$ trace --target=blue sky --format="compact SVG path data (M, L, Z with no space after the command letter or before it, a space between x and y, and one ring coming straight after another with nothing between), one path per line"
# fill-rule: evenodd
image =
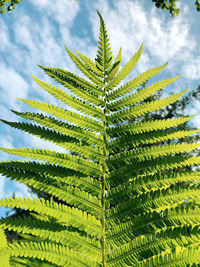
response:
M200 83L200 30L198 26L200 19L200 14L195 9L193 1L180 0L181 14L172 20L168 13L155 8L151 0L94 0L78 0L60 0L53 4L51 0L24 0L22 4L18 5L13 13L1 15L0 20L0 111L0 117L7 120L16 121L20 119L9 110L13 109L19 111L31 111L29 107L21 102L17 98L40 100L60 105L60 103L39 88L33 80L30 73L49 83L49 79L36 64L47 66L64 68L81 75L67 56L64 46L66 43L70 49L79 51L94 59L96 51L99 22L96 10L98 9L104 17L114 54L116 55L120 47L122 47L122 65L135 53L142 43L144 43L143 55L137 66L129 77L131 78L152 67L169 62L166 68L158 78L159 79L175 76L181 73L182 75L164 94L172 92L180 92L188 86L193 91ZM0 123L0 147L28 147L49 148L59 151L64 151L56 146L32 136ZM0 198L12 196L13 192L18 196L29 196L26 186L8 180L0 176ZM190 114L197 114L193 121L194 125L200 127L200 103L195 102L188 110ZM0 151L0 160L19 159ZM0 208L0 215L5 215L5 209Z

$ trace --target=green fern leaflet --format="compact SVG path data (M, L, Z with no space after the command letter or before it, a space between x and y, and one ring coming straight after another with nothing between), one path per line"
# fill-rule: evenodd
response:
M145 121L142 116L160 109L178 100L186 91L155 101L143 102L153 94L174 82L178 77L162 80L138 91L134 90L164 69L166 64L146 71L128 82L120 85L136 65L142 54L142 45L124 67L120 67L121 59L121 49L114 60L103 18L98 12L100 20L100 29L97 54L95 62L78 51L76 55L66 47L67 53L75 64L85 75L87 79L82 78L66 70L40 66L49 77L70 90L72 94L66 93L64 89L60 89L34 77L35 81L47 92L79 112L42 102L22 99L27 105L45 112L48 116L41 113L12 111L17 115L34 123L2 121L10 126L49 141L73 153L60 153L46 149L32 148L0 149L8 153L31 159L23 161L6 161L0 163L0 171L4 176L32 187L40 191L51 195L51 200L22 198L8 198L0 200L0 206L25 209L31 212L31 218L1 218L0 223L0 261L6 266L83 266L87 267L154 266L186 266L200 264L200 208L199 204L200 192L200 172L188 172L186 167L200 164L200 157L191 156L186 152L198 149L199 143L190 144L177 142L178 139L194 134L198 131L178 131L175 127L186 122L192 117L182 117L164 120ZM20 241L7 243L3 230L14 230L24 238ZM131 123L127 120L134 118L138 119Z

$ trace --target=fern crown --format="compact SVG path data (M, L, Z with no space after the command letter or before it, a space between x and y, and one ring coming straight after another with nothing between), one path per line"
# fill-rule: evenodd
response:
M61 153L48 149L30 148L0 149L8 153L31 159L30 161L5 161L0 163L0 171L4 176L27 185L50 196L50 200L39 198L27 198L13 197L0 200L0 205L15 208L22 208L31 212L28 218L1 218L0 223L0 259L4 266L92 266L112 267L127 266L183 266L200 263L199 232L200 221L198 200L200 173L187 171L187 167L200 163L200 157L190 156L186 153L199 147L198 143L186 144L175 140L195 134L197 130L177 130L178 126L188 121L191 117L180 117L172 119L147 120L145 116L177 101L188 90L157 100L151 100L150 97L174 82L179 76L162 80L141 89L140 86L164 69L167 64L150 69L122 85L122 81L128 76L141 57L143 47L142 45L125 66L120 67L122 49L114 59L103 18L98 11L100 26L97 55L95 61L79 52L75 54L66 46L67 54L88 79L83 78L63 69L40 66L46 74L71 92L70 95L64 90L33 77L37 84L47 92L77 111L38 101L19 99L30 106L49 114L48 116L41 113L12 111L17 115L35 123L2 121L8 125L54 143L72 153ZM13 230L22 235L23 239L12 243L7 243L3 230Z

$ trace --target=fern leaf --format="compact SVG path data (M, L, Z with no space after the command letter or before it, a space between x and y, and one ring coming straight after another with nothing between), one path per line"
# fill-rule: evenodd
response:
M121 164L128 163L134 160L134 159L138 159L140 161L149 160L149 159L158 157L162 156L166 156L172 154L176 154L195 149L199 147L200 143L195 143L191 144L175 144L165 145L148 148L140 148L131 150L126 152L126 151L115 155L108 158L108 162L113 163Z
M53 196L62 201L79 208L89 213L94 215L96 214L100 214L101 210L101 201L96 197L89 194L84 191L79 189L74 186L65 185L60 180L56 181L47 176L38 174L36 177L32 172L26 173L15 170L13 173L11 168L9 171L3 171L0 166L0 172L6 174L4 173L9 173L9 178L14 179L17 181L22 182L30 187L46 193Z
M107 232L107 240L112 244L116 246L129 242L138 236L147 234L157 232L162 229L168 229L173 226L174 227L183 227L187 225L191 225L195 227L195 226L199 225L200 220L199 211L199 206L193 204L188 205L185 203L186 207L180 205L174 208L166 208L160 212L156 211L151 211L144 214L141 214L131 220L127 221L116 226Z
M80 157L63 153L60 153L49 150L39 149L34 148L32 149L28 148L14 149L10 149L0 148L0 150L11 154L20 156L24 157L28 157L32 159L42 160L52 164L57 164L68 168L77 170L87 175L90 175L96 177L101 174L101 169L99 165L95 163L91 162L88 162L88 160L80 158Z
M119 84L120 84L123 79L130 73L137 63L140 58L142 51L143 45L141 45L141 46L137 52L135 54L128 62L118 73L108 84L106 87L106 88L108 91L111 90ZM108 98L110 101L109 97L108 95Z
M58 99L62 101L66 104L86 114L102 119L104 119L103 112L102 110L90 104L87 104L86 102L79 99L71 96L62 90L57 87L53 86L38 79L32 75L32 76L37 83L39 85L46 91L57 98Z
M135 88L141 85L146 82L146 81L160 72L166 67L167 63L164 64L164 65L154 68L151 69L143 73L135 78L124 85L123 85L115 90L112 91L108 93L107 98L109 101L114 100L122 96L123 95L125 95L131 91Z
M100 150L87 146L87 145L77 141L76 139L59 133L59 132L54 131L38 126L26 123L9 122L4 120L0 120L10 126L24 131L37 136L44 139L52 142L66 149L79 154L80 155L86 158L89 158L97 162L99 161L102 156L101 154L102 154Z
M109 109L112 111L116 111L125 107L127 107L135 104L145 100L147 98L158 91L165 88L167 86L174 82L174 81L180 77L180 75L178 76L173 78L169 78L164 80L159 81L129 96L125 97L110 104L108 104Z
M151 167L148 161L147 163L147 161L143 164L147 164L147 173L156 173L160 171L166 170L170 170L177 169L180 167L184 167L194 165L198 165L200 161L200 157L194 157L176 156L176 158L172 157L168 157L168 159L162 159L156 160L156 159L151 161ZM145 165L141 164L138 169L140 170L144 168L144 166Z
M103 102L99 96L103 96L103 92L97 88L91 83L90 83L86 80L68 71L62 70L64 69L52 68L46 67L39 65L45 72L45 73L56 81L68 88L70 90L76 95L98 106L103 104Z
M163 263L167 266L173 266L171 267L180 266L187 266L191 265L195 266L196 264L198 267L199 259L199 253L200 249L198 245L197 247L181 248L182 247L178 246L174 249L176 250L169 253L170 252L161 253L158 255L153 256L148 259L141 261L141 263L137 265L139 266L137 267L148 266L158 266L163 264Z
M109 114L108 121L113 124L115 123L118 123L127 119L134 118L141 116L147 113L159 110L164 107L173 103L177 101L188 89L187 89L182 92L177 94L172 95L172 96L157 100L149 102L133 107L128 108L110 115Z
M147 259L145 259L138 264L138 267L149 266L157 266L165 264L167 266L173 266L171 267L180 266L188 266L192 264L194 265L196 262L196 266L199 262L200 258L199 256L200 248L198 247L180 248L182 247L178 246L175 249L175 251L168 252L163 252L157 255L151 257Z
M101 147L102 145L102 136L100 135L84 129L79 126L77 126L71 125L55 119L55 118L45 116L42 114L26 112L23 113L12 110L12 112L21 117L27 119L32 120L44 126L55 130L61 133L71 137L75 138L80 141L86 142L89 144L93 144L97 145Z
M99 35L98 48L96 62L98 67L104 75L108 74L108 70L112 63L112 57L113 59L112 52L110 46L107 32L104 21L100 13L97 11L98 14L100 19L100 31Z
M77 67L86 75L86 80L66 70L40 66L48 76L69 90L70 94L33 76L36 82L47 92L78 111L75 112L49 104L30 100L21 101L52 115L48 116L37 113L12 111L17 115L34 123L1 121L10 126L49 141L66 149L66 153L36 148L0 148L1 150L10 154L33 159L33 161L12 161L0 162L0 173L6 177L24 184L48 196L51 201L40 198L8 198L0 200L0 206L25 210L30 216L0 219L0 264L15 266L37 267L42 266L86 266L90 267L123 266L178 266L199 265L200 231L200 172L193 167L200 164L200 157L196 156L199 143L189 142L198 137L186 138L199 131L184 126L193 116L150 121L151 113L177 101L186 91L159 100L147 102L148 98L154 99L153 95L175 81L179 76L153 83L143 89L137 88L151 78L162 71L167 64L148 70L120 86L120 84L136 65L142 53L142 46L121 70L121 48L113 63L113 57L105 24L99 11L100 29L97 54L95 61L79 52L75 54L66 47L68 54ZM2 230L16 231L22 240L11 244L7 243ZM76 155L69 154L69 150ZM132 92L134 88L138 91Z
M93 240L76 231L72 228L58 224L59 223L54 223L47 221L43 221L36 219L32 217L26 219L18 217L14 219L12 218L5 218L1 220L0 224L2 228L10 230L17 231L17 233L30 234L35 235L33 236L39 237L45 240L53 241L61 245L67 246L71 248L87 254L87 257L95 259L99 259L101 254L100 246L100 242L97 240Z
M25 258L19 257L21 258L15 257L13 256L10 262L11 266L18 267L23 267L21 266L29 267L33 267L31 266L38 267L56 267L59 265L51 263L43 260L44 261L37 259L33 259Z
M27 181L26 176L30 177L31 175L39 178L41 175L41 179L44 179L44 177L53 181L62 188L65 184L68 185L75 186L80 189L85 191L95 196L99 196L101 193L101 183L95 179L91 177L85 176L81 174L76 171L72 170L59 166L41 163L37 162L17 161L7 161L0 163L0 173L11 179L15 179L23 182ZM30 179L27 180L31 183Z
M183 228L166 229L156 234L149 235L136 237L133 241L127 243L114 249L112 255L109 260L110 266L123 266L123 264L127 263L130 265L135 263L135 257L138 262L143 261L146 257L148 250L148 258L154 257L162 251L165 252L167 251L168 253L175 250L173 249L178 246L181 250L181 246L180 244L184 242L186 247L190 245L194 240L197 242L193 243L197 246L199 246L199 241L195 240L195 235L193 241L193 236L188 236L186 227L181 227ZM181 233L183 237L181 239ZM157 266L156 264L152 266ZM199 231L195 229L197 232Z
M88 68L90 68L91 71L95 73L95 75L97 75L102 78L104 77L102 72L98 69L94 62L88 57L85 55L84 55L78 51L76 51L76 52L84 63L86 64Z
M159 189L155 191L144 193L139 194L135 197L131 198L127 201L121 203L114 208L109 210L107 213L107 217L108 225L115 225L125 221L142 213L155 210L156 211L161 211L169 207L169 202L171 207L176 207L184 202L184 200L188 198L193 199L199 198L199 186L187 184L182 184L174 188L169 187L166 189Z
M120 168L110 172L107 179L109 184L113 186L117 186L120 182L122 183L128 181L132 176L132 178L137 175L151 175L165 171L169 170L173 170L173 171L181 167L181 168L194 165L198 165L200 162L200 157L192 157L182 156L177 155L176 157L170 156L168 156L168 158L153 159L149 161L140 162L135 161L135 163L133 166L132 164L125 167L120 167ZM145 169L145 174L144 172Z
M9 267L10 266L9 263L9 254L7 250L8 246L5 234L4 235L3 229L4 228L0 227L0 253L1 265L5 267Z
M174 119L170 119L164 120L166 119L160 120L158 120L143 122L132 123L128 125L121 125L113 127L108 128L108 132L111 137L121 136L122 134L127 132L133 134L135 134L149 132L162 129L162 130L174 127L184 123L188 121L195 116L191 116L189 117L181 117Z
M132 147L133 148L146 144L156 144L162 142L190 136L200 131L199 130L183 131L171 130L167 130L169 131L158 131L149 133L139 134L132 134L120 137L109 142L109 149L110 153L112 153Z
M67 247L46 242L29 242L31 243L23 242L18 243L14 243L9 245L9 249L8 249L11 255L16 256L28 257L40 259L44 260L44 259L52 263L56 264L60 266L64 266L66 267L70 265L73 266L91 266L93 263L95 267L96 265L97 267L96 263L85 257L85 256L78 252L72 250Z
M26 198L14 198L10 198L2 199L0 201L1 206L16 208L22 208L26 210L34 211L40 214L44 214L56 219L56 221L62 225L66 225L75 227L82 231L84 231L91 235L97 235L98 238L101 234L101 225L100 221L93 216L76 208L72 208L68 206L52 201L49 202L48 200L33 198L33 200Z
M103 81L97 76L92 72L90 70L84 62L77 56L71 51L69 49L65 44L65 48L69 56L76 65L90 80L96 84L101 87L102 86L104 85Z
M87 129L95 131L95 130L98 132L102 130L102 123L96 120L91 119L87 117L78 114L78 113L65 110L65 109L57 107L57 106L42 102L29 100L19 99L20 100L25 103L32 107L37 108L45 112L47 112L50 114L52 114L61 119L65 119L66 120L84 127Z
M120 48L120 49L117 56L116 55L115 61L110 71L106 80L107 81L113 80L112 79L116 74L118 71L120 67L121 59L122 48Z
M151 191L152 190L165 189L171 187L180 185L183 183L188 183L195 184L200 182L200 173L185 172L184 174L165 172L165 173L166 174L158 173L154 175L149 175L141 176L139 175L131 179L130 178L128 182L123 183L116 187L113 187L108 194L108 201L109 201L114 205L118 204L122 201L128 200L131 197L142 192L146 193Z

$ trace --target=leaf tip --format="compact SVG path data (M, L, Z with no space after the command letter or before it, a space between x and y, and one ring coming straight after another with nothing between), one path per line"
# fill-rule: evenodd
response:
M25 100L21 98L16 98L16 99L21 101L24 102Z
M69 49L65 43L65 48L68 52L69 50Z

